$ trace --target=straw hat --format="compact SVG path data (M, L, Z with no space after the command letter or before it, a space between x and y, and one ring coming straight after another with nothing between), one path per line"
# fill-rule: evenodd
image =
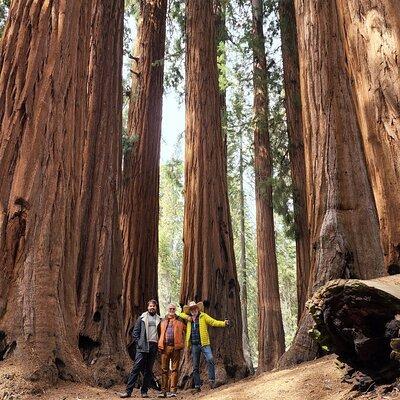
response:
M201 313L202 312L204 311L204 306L203 302L199 302L197 303L194 301L190 301L189 304L184 306L183 308L183 312L187 314L191 313L190 312L190 309L197 307Z

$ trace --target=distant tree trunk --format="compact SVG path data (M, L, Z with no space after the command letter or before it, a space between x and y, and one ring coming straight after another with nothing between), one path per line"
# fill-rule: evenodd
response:
M295 11L294 6L294 0L280 0L279 5L280 24L281 30L282 53L284 76L285 98L286 112L289 141L289 151L293 189L294 209L294 217L296 241L296 273L298 308L298 321L299 321L307 299L307 295L310 273L310 246L306 205L307 201L306 192L306 175L301 108L299 65Z
M224 155L227 172L227 116L226 93L226 47L227 30L226 25L226 0L214 0L216 27L216 35L217 56L219 71L219 86L220 100L221 118L222 132L224 140Z
M159 210L159 172L161 129L163 87L166 20L167 0L140 0L140 19L137 40L132 68L132 86L128 124L129 134L133 142L133 147L124 157L122 192L122 206L121 225L123 233L124 252L123 261L123 278L124 326L126 335L136 319L146 308L147 301L152 298L157 298L158 275L158 232Z
M244 171L243 148L243 133L240 131L239 166L239 172L240 186L239 190L240 202L240 263L241 289L241 311L243 327L243 347L246 363L251 373L254 371L251 354L248 326L248 313L247 309L248 303L247 280L246 246L245 216L245 203L244 180Z
M87 116L86 98L89 39L90 1L57 2L14 0L10 10L10 16L0 48L0 311L0 361L6 356L12 356L12 361L28 380L53 380L58 378L88 380L89 376L78 347L79 330L77 316L76 281L80 234L78 201L82 182L81 171L83 167L82 157L85 120Z
M239 291L233 247L233 240L227 192L227 181L224 162L224 147L221 129L220 99L218 88L218 76L215 40L215 21L213 11L213 0L191 0L186 2L186 28L187 38L186 81L185 198L184 225L184 256L181 292L181 302L185 303L189 300L209 300L210 304L208 311L212 316L220 319L227 318L232 320L233 327L224 329L210 328L212 343L217 369L217 379L224 381L230 377L243 377L248 371L243 357L241 312ZM184 384L191 371L191 362L186 359L181 377Z
M77 287L80 348L86 363L97 369L96 380L98 384L108 385L123 368L116 368L124 359L124 341L122 335L122 240L118 222L119 215L118 211L117 190L120 184L122 109L122 67L123 1L119 0L109 3L102 0L92 0L90 55L88 87L87 135L84 143L83 158L84 156L81 198L79 208L81 212L81 235L78 265Z
M276 259L275 237L272 200L272 185L270 181L272 177L272 163L268 124L268 75L265 51L265 40L263 30L263 2L259 0L252 0L253 30L253 47L254 101L253 108L255 123L254 134L256 205L257 242L258 274L258 298L259 316L258 371L272 370L285 349L284 334L279 293L277 260Z
M365 2L358 0L345 1L336 0L345 52L353 84L353 93L371 181L380 223L381 241L383 246L386 266L389 273L400 273L400 215L398 211L400 200L398 185L400 181L400 108L399 101L400 95L399 72L400 42L400 10L398 2L394 0L376 0Z
M347 73L344 54L337 21L336 3L323 0L304 1L296 0L296 10L297 14L303 125L307 180L308 215L311 245L311 284L309 288L309 296L329 280L337 278L352 278L369 279L384 275L383 254L379 239L379 224L363 152L357 116L352 97L351 83ZM291 348L280 361L281 367L316 358L319 349L307 334L312 325L312 319L308 311L304 311L299 328Z

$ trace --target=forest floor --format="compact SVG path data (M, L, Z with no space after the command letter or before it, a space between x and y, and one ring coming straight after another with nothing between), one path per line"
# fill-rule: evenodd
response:
M383 395L384 388L379 388L374 392L362 395L357 392L351 391L351 385L342 382L342 371L335 365L335 356L330 356L290 369L267 373L212 390L206 389L196 395L191 395L190 391L184 391L179 393L178 399L225 400L325 400L349 400L354 399L367 400L400 399L400 395L398 391ZM114 387L108 390L100 388L90 387L80 384L61 382L57 387L44 391L40 391L35 394L13 393L13 378L3 370L0 370L0 400L28 400L119 400L118 393L123 391L125 387ZM132 399L140 399L139 391L135 390ZM156 398L158 393L150 390L149 396Z

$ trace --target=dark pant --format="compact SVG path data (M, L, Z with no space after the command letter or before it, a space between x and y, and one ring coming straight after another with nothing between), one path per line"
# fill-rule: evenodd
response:
M133 389L140 372L143 374L143 383L141 389L141 394L147 393L152 377L152 372L157 353L157 343L153 342L149 342L149 353L140 352L136 352L133 368L128 378L127 387L127 391L130 395L132 393Z
M202 352L207 362L208 370L208 377L211 382L215 382L215 365L211 348L208 344L207 346L195 345L192 344L191 350L193 366L193 378L195 387L198 388L201 386L201 382L199 369L200 363L200 356Z

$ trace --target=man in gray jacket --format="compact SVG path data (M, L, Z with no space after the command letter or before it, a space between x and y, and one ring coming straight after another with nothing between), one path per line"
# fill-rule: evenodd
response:
M138 319L135 324L132 334L133 340L136 346L136 354L133 368L128 378L126 392L119 397L124 398L130 398L137 379L141 372L143 375L143 383L141 389L141 394L142 398L147 398L148 394L147 393L152 376L152 370L156 357L158 348L157 344L159 336L159 330L161 319L157 312L157 304L156 300L149 300L148 305L147 312L144 312Z

